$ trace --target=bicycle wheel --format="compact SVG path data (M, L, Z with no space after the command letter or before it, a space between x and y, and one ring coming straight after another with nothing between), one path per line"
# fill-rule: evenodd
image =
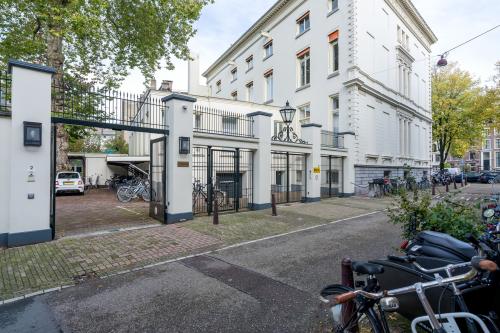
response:
M127 186L121 186L117 192L117 197L119 201L125 203L131 201L132 197L129 192L129 189L131 189Z
M374 310L363 313L358 312L359 305L355 299L346 303L336 305L330 308L329 315L332 329L331 332L338 333L349 333L353 332L372 333L383 333L382 325L378 317L376 317ZM335 296L340 295L353 290L354 289L341 285L331 285L321 290L321 296L326 299L332 300Z
M142 197L145 202L149 202L151 199L150 193L150 189L149 188L145 188L142 192L141 197L142 195Z

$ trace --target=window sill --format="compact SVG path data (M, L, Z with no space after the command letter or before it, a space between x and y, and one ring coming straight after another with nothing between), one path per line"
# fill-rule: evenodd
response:
M303 35L309 31L310 31L311 28L308 28L308 29L296 35L295 39L297 39L301 37Z
M251 71L252 69L253 71L253 67L252 67L248 69L244 72L247 73Z
M265 61L274 55L272 54L268 56L265 56L263 59L263 61Z
M309 84L305 84L307 85L302 86L298 88L297 88L295 92L298 92L306 89L310 87L311 85Z
M327 76L327 79L330 79L339 75L339 70L337 70L333 72Z
M262 104L267 104L265 105L270 104L274 102L273 99L271 99L266 101Z
M326 16L328 17L339 11L339 8L335 8L337 9L334 9L329 12L328 12Z

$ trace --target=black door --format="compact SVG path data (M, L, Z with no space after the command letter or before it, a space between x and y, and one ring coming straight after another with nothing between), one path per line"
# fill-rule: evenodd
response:
M167 209L166 202L166 159L167 151L166 147L167 137L166 136L150 141L150 189L151 193L150 210L149 216L163 223L166 222Z

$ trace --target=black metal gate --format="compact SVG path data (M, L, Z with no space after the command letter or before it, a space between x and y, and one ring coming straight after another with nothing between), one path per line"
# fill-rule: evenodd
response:
M325 198L329 197L340 196L343 192L343 158L336 156L321 156L321 197Z
M167 137L163 135L163 137L156 139L150 141L150 199L149 216L164 223L166 222L167 209L166 204L166 177Z
M241 209L247 209L252 201L253 187L253 155L252 151L240 149L233 149L206 147L195 146L193 149L193 181L192 202L194 214L212 213L216 204L219 211L238 211Z
M272 152L271 161L271 194L274 194L277 203L299 202L305 198L306 188L306 159L304 154L291 153L287 152Z

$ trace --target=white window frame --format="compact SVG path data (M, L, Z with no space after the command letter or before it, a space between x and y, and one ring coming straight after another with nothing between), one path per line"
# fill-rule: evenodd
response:
M221 92L222 88L222 85L221 80L218 80L216 83L216 93L217 93Z
M329 12L333 12L338 10L339 8L338 0L328 0L328 4Z
M332 117L332 130L335 134L339 132L339 126L338 121L339 123L340 103L339 96L340 95L336 94L330 96L331 115Z
M231 76L232 82L237 80L238 76L238 72L237 67L236 67L232 69L231 72Z
M252 102L254 95L254 85L253 81L246 84L246 99L248 102Z
M268 102L273 100L274 90L274 73L268 74L270 75L265 76L265 93L266 101L264 102Z
M264 45L264 59L266 59L272 56L273 54L273 41L270 41Z
M238 93L235 89L235 91L231 92L231 96L232 100L237 101L238 99Z
M253 69L254 64L253 63L253 55L249 57L246 60L247 67L247 71L251 71L249 70Z
M307 14L303 16L300 20L297 21L297 35L301 35L310 30L310 15L308 12Z
M330 42L329 41L330 47L329 46L330 52L330 73L333 73L338 72L340 64L339 63L339 54L340 50L339 49L338 38Z
M487 150L491 149L491 140L489 139L485 139L484 142L484 149L489 149Z
M306 124L310 122L311 114L310 102L306 104L304 104L298 107L299 118L299 122L302 124Z
M311 75L311 64L310 53L309 51L303 55L302 56L297 58L298 62L298 88L303 87L309 85L311 80L310 81Z

